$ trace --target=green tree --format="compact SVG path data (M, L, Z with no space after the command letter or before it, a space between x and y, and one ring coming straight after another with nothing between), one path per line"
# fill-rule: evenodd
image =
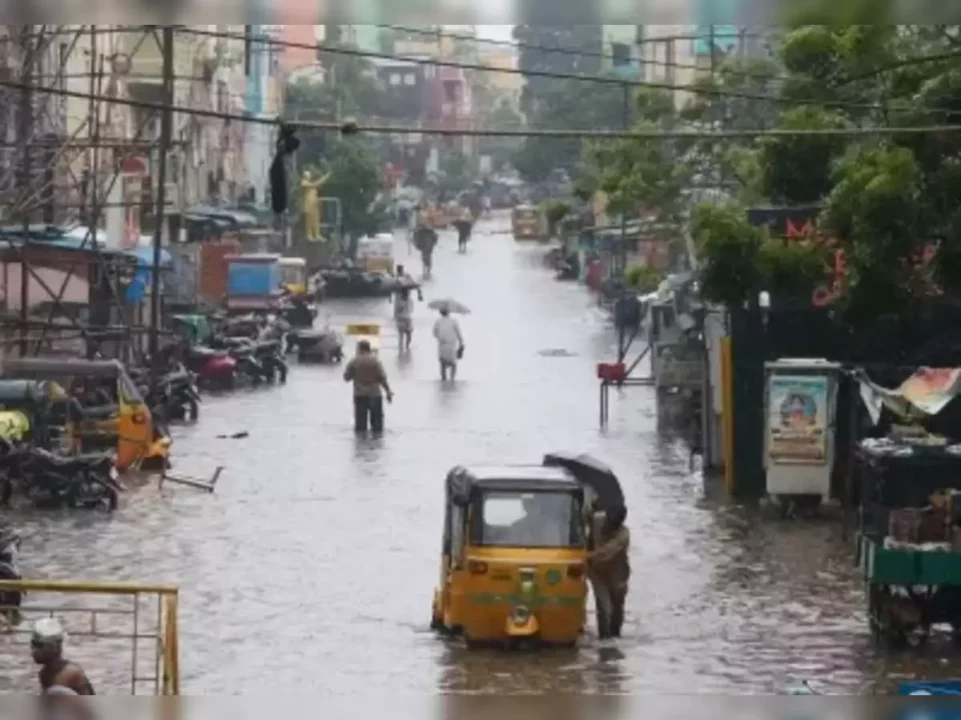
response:
M961 190L961 139L955 134L928 133L887 136L779 136L738 143L740 159L750 158L755 185L753 199L778 204L823 203L822 240L832 240L844 261L844 274L837 280L839 317L856 328L869 325L884 313L909 318L926 298L939 291L961 291L961 215L955 198ZM794 25L780 41L778 81L772 89L780 98L777 111L764 110L776 127L795 130L821 130L878 125L917 126L957 124L961 117L961 34L957 26L911 26L876 23L893 9L890 2L825 3L820 1L792 6L807 23L819 16L821 25ZM740 305L758 289L802 297L810 286L823 282L830 253L824 242L786 244L748 230L739 207L696 212L692 226L700 241L706 269L705 288L713 299ZM731 149L715 146L706 156L719 166ZM703 120L709 107L701 100L690 112Z
M527 112L527 126L533 130L550 128L554 129L591 131L623 127L624 111L624 96L622 87L617 85L576 80L551 80L550 84L542 88L538 97ZM553 169L563 169L572 174L578 172L585 142L578 138L553 138L532 136L527 138L515 157L514 165L525 178L531 181L543 181Z
M439 167L444 176L444 184L447 189L456 192L466 189L472 180L470 162L468 157L458 148L452 147L443 149L440 159Z
M680 145L652 139L629 138L618 141L595 143L587 148L583 170L586 180L581 182L607 194L609 211L618 214L633 214L638 211L655 215L660 223L679 224L684 213L684 191L691 184L692 165L679 160L691 149ZM676 123L676 112L673 98L665 90L643 89L635 97L635 112L639 119L635 129L641 132L653 132Z
M519 137L484 137L479 140L479 154L491 156L494 169L501 169L512 162L523 144L523 139ZM524 119L512 106L508 99L501 99L491 116L491 129L500 130L518 131L524 128Z

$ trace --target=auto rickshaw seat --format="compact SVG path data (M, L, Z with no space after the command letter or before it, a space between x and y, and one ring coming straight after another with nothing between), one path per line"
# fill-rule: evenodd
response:
M114 403L109 405L83 406L83 412L84 420L108 420L116 417L119 413L119 406Z

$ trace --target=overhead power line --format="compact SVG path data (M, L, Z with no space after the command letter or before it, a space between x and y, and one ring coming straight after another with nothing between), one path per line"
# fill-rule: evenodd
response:
M371 59L398 61L412 64L468 70L591 82L619 87L643 87L684 92L718 98L736 98L759 101L791 106L814 106L840 109L891 110L892 106L879 103L856 103L845 101L793 98L665 82L633 80L606 76L587 76L574 73L563 73L535 70L524 70L512 68L496 68L478 64L457 62L448 60L404 57L391 54L359 50L354 48L332 47L317 43L302 43L265 37L253 37L235 33L187 28L179 28L178 32L196 36L244 41L272 46L314 50L319 52ZM937 108L927 108L936 112Z
M510 41L482 38L442 31L432 31L425 29L399 25L373 25L377 28L431 37L446 38L458 41L471 42L517 50L528 50L553 54L596 58L613 62L620 59L611 54L567 47L553 47L517 41ZM637 65L663 67L684 70L705 71L704 67L697 64L671 62L631 57L627 65ZM692 41L704 38L700 35L677 35L673 36L657 37L639 41L633 45L643 45L661 42ZM730 76L767 80L778 78L778 73L759 73L730 69L726 71ZM716 33L715 38L751 38L763 37L761 33Z
M9 80L0 80L0 87L22 90L30 89L34 92L162 112L167 110L191 116L275 126L286 124L299 129L331 132L382 134L415 134L449 136L572 138L604 140L629 139L663 140L676 139L712 140L764 137L801 137L808 136L841 137L911 135L961 132L961 125L940 125L909 127L854 127L850 128L793 130L789 129L771 129L716 131L590 131L563 129L526 130L434 128L386 125L363 125L333 121L288 121L280 118L274 119L152 102L112 97L104 95L57 88L41 87Z

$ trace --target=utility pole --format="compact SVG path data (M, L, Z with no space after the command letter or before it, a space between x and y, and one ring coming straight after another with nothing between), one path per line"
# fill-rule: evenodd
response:
M23 200L20 210L22 214L22 231L23 235L21 252L19 348L21 358L28 354L29 315L28 311L30 276L28 251L31 243L30 227L32 214L30 206L32 202L33 172L32 168L33 110L34 95L33 93L35 50L43 44L43 38L34 38L33 25L22 27L20 43L23 56L22 77L23 87L20 100L20 117L19 140L23 148L20 184Z
M619 250L616 269L622 282L625 281L627 261L627 208L622 206ZM622 88L623 97L622 116L622 126L625 131L630 131L630 109L631 94L629 83L623 83ZM628 349L626 339L626 327L622 321L618 325L618 362L624 362ZM620 296L620 301L622 305L627 301L628 293L622 289Z
M170 151L172 131L172 109L174 102L174 33L173 26L163 26L161 45L163 64L163 108L161 115L157 179L157 203L155 215L156 223L153 240L153 254L151 272L151 321L149 339L149 352L152 366L151 379L151 389L155 391L162 368L159 362L159 335L161 320L160 273L163 235L165 222L167 157Z

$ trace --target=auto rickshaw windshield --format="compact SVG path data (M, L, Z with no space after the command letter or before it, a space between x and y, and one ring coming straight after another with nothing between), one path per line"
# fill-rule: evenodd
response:
M584 546L580 499L575 493L555 491L521 492L492 491L482 494L475 526L475 542L479 545L489 547L561 548L578 548Z

